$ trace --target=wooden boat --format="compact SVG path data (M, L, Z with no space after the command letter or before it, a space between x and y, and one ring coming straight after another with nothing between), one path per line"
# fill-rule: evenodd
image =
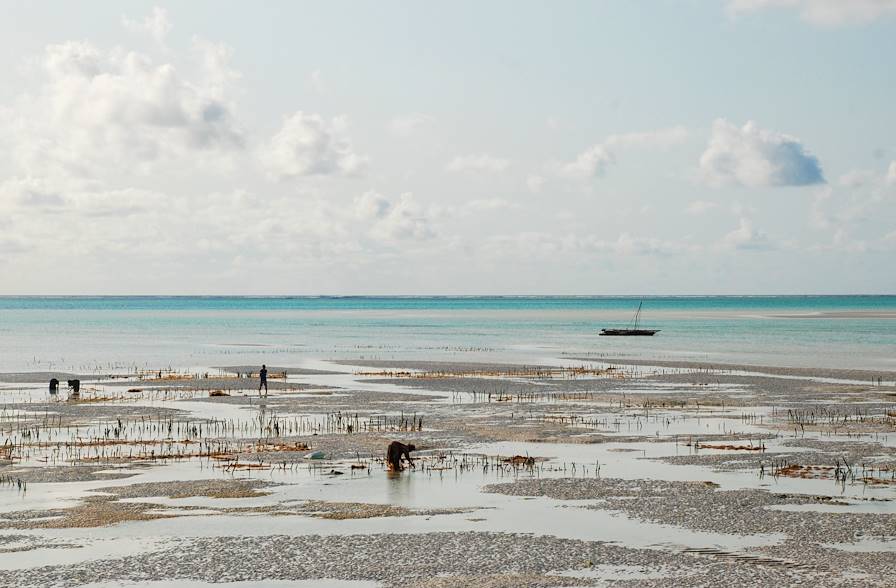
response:
M632 322L629 328L607 328L601 329L599 335L604 336L652 336L660 331L659 329L643 329L639 328L641 310L643 301L641 301L636 312Z

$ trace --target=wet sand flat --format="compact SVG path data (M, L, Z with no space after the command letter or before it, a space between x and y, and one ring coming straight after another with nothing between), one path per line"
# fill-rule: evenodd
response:
M876 382L879 377L883 383L896 386L896 372L859 369L789 367L694 361L651 359L643 359L616 357L572 357L573 360L599 362L612 365L656 367L661 368L673 368L687 370L701 370L711 372L729 372L733 371L795 377L852 380L864 382Z
M639 586L788 585L796 582L843 586L887 585L896 546L896 404L891 387L864 384L856 371L564 357L535 364L430 360L336 360L314 369L277 367L268 398L260 398L249 366L84 377L81 399L50 399L38 373L0 379L0 438L0 586L98 585L208 582L245 587L312 581L322 586ZM396 439L417 445L415 468L387 473L383 457L386 444Z

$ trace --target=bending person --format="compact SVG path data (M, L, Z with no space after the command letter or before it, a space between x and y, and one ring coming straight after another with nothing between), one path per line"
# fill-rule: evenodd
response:
M409 465L414 466L412 459L409 452L416 450L415 445L411 444L404 444L397 441L393 441L389 445L387 449L386 457L389 471L397 472L402 471L401 457L405 457Z

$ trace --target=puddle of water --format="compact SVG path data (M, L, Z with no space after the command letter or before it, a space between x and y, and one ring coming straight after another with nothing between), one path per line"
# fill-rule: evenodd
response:
M593 467L599 463L601 476L628 479L648 479L678 481L713 481L726 490L749 488L791 493L821 495L836 497L876 498L889 499L894 497L893 488L875 487L859 483L842 485L831 480L824 480L767 476L760 478L757 471L714 471L704 466L671 464L651 459L632 459L638 457L647 458L692 454L690 448L671 442L576 444L547 443L500 442L474 445L468 448L469 452L490 455L523 455L537 457L551 457L553 466L566 466L566 475L572 474L571 463ZM794 454L805 448L782 448ZM613 449L635 449L635 452L617 452ZM770 450L776 449L772 439L768 446ZM722 450L709 453L727 453Z
M346 463L303 464L288 470L244 471L230 476L207 460L185 460L129 470L138 474L130 479L29 485L28 492L0 494L0 512L72 506L98 488L146 482L240 478L269 480L275 484L269 496L235 499L199 497L172 499L163 497L131 499L127 502L149 502L176 518L124 523L104 528L21 531L49 539L84 543L81 549L41 549L15 554L0 554L0 570L97 559L155 550L176 538L201 536L414 533L450 531L482 531L544 534L573 539L610 541L644 548L711 547L729 550L780 542L781 535L743 536L699 532L638 521L620 513L582 508L597 501L563 501L482 493L484 484L513 481L518 476L639 478L678 481L714 481L724 489L756 488L779 492L826 495L847 499L848 505L810 505L792 510L828 509L832 512L894 512L896 501L874 502L858 498L893 498L892 488L871 488L861 484L843 485L827 480L759 477L757 472L715 472L704 466L674 465L642 458L695 454L693 448L671 441L632 443L485 443L464 448L466 452L495 456L525 455L552 458L532 470L497 470L489 467L446 471L422 470L389 476L375 464L370 471L352 472ZM651 409L649 414L601 412L590 407L575 414L587 419L619 419L606 430L584 430L623 435L692 436L739 433L750 435L767 432L752 418L743 418L738 409L703 408L699 410ZM292 516L218 514L222 508L271 506L286 503L299 504L307 500L385 504L415 509L468 508L476 511L444 515L337 520ZM256 397L248 405L180 400L135 400L127 404L171 407L186 410L192 419L234 421L234 437L258 438L256 427L239 432L242 423L264 423L272 415ZM376 383L353 373L361 368L320 363L310 367L343 372L335 375L320 374L289 376L292 381L378 392L427 395L449 405L452 395L395 384ZM624 567L597 566L581 572L605 579L648 578ZM794 454L811 449L782 446L784 437L765 441L766 448ZM306 583L222 583L213 586L302 586ZM376 586L358 582L329 584L316 580L306 586ZM28 393L45 400L46 389L35 387ZM344 471L345 476L330 477L322 474L332 468ZM700 454L738 454L722 450L700 449ZM747 408L761 418L770 408ZM323 418L327 415L287 415L291 418ZM170 585L203 587L213 585L178 582ZM651 390L668 392L676 387L655 386ZM134 586L157 587L166 583L142 583ZM519 419L524 426L538 421ZM118 584L95 584L99 588Z
M63 565L128 556L138 553L144 553L165 548L170 542L170 538L147 536L121 536L110 539L81 534L61 533L46 533L31 531L14 531L18 533L41 536L55 543L65 543L67 539L82 546L74 549L42 548L26 551L0 554L0 570L24 569L49 565ZM118 586L122 584L108 584Z
M773 535L747 537L714 533L695 532L675 527L642 522L619 513L581 508L595 501L562 501L539 497L534 499L480 492L484 484L514 480L514 475L493 471L407 472L395 476L375 469L369 474L328 477L315 470L306 469L294 471L271 471L264 478L277 483L269 496L239 499L219 499L196 497L183 499L153 498L129 499L133 502L148 502L175 509L176 518L134 522L93 529L62 529L25 531L59 541L88 541L88 546L78 550L67 550L66 558L73 560L108 556L104 544L116 544L117 553L146 551L146 537L162 541L169 538L283 534L287 535L457 532L478 531L544 534L573 539L616 542L635 547L655 548L672 546L735 549L778 542L783 538ZM227 507L253 507L301 502L307 500L387 504L415 509L471 508L477 510L445 515L336 520L306 517L258 515L224 515L210 516L208 512ZM120 484L179 478L188 472L190 463L179 463L152 469ZM0 554L0 568L31 567L39 560L41 554L26 552L27 556ZM220 476L220 470L203 470L199 474ZM201 507L202 511L190 511L186 506ZM559 470L548 474L555 476L565 475Z
M896 537L888 538L869 538L859 539L853 543L844 543L822 544L823 547L851 552L881 552L896 553Z

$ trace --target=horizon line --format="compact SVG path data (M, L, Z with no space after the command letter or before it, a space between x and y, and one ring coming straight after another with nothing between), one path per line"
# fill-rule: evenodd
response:
M896 297L895 293L776 293L718 294L706 293L646 294L144 294L0 294L0 299L29 298L59 299L65 298L210 298L283 299L365 299L388 298L419 299L484 299L569 298L592 299L635 298L748 298L823 297Z

